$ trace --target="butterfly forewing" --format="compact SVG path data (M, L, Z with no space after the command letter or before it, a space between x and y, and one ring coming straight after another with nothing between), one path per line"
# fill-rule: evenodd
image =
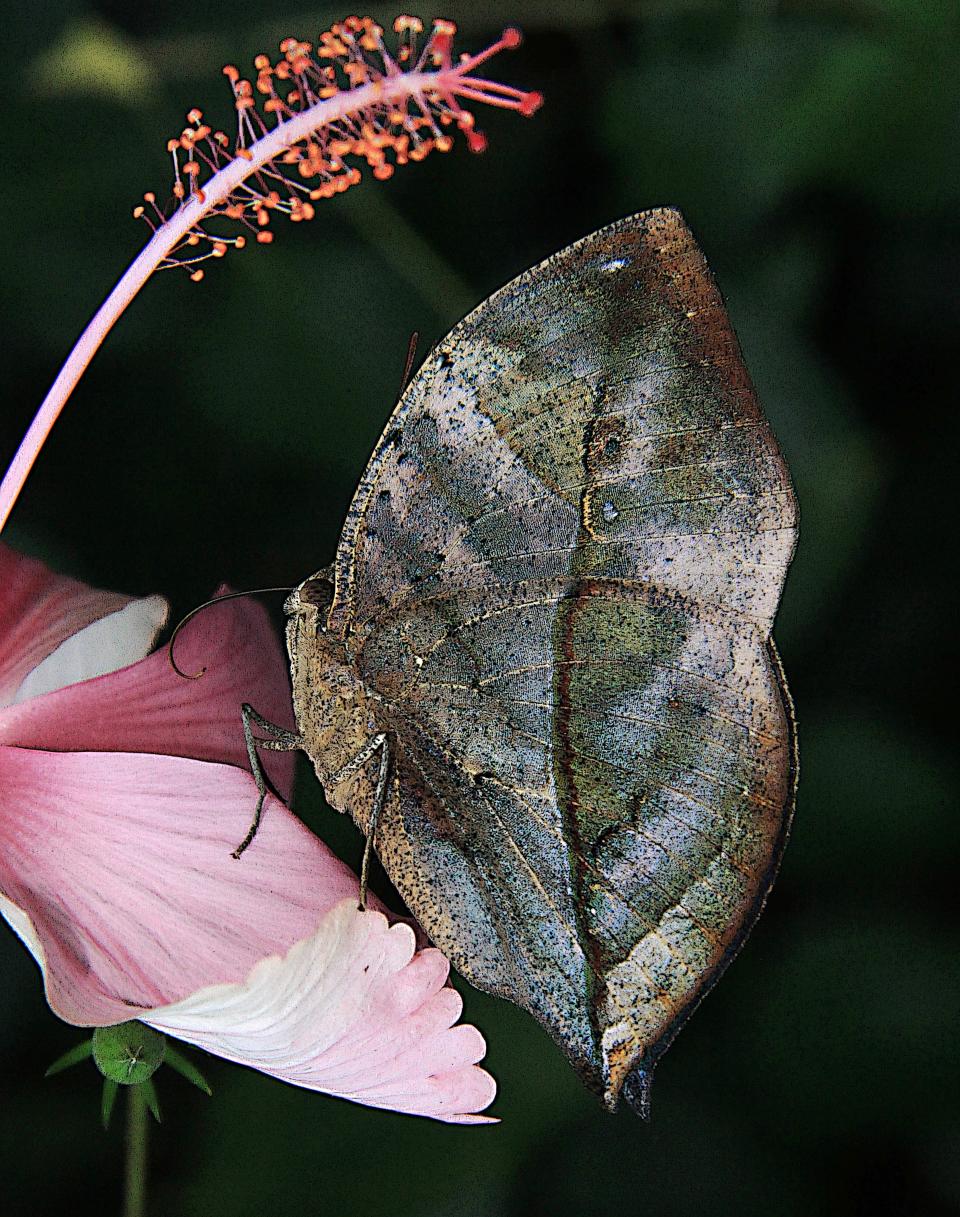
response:
M335 594L328 622L368 691L377 727L393 740L392 784L375 840L387 872L425 929L470 981L530 1009L564 1047L585 1079L613 1105L631 1069L649 1066L750 929L774 874L792 800L792 744L788 713L769 634L794 542L795 505L785 465L753 392L718 291L681 215L666 209L627 219L579 242L499 291L456 328L425 361L391 420L354 499L337 556ZM360 775L350 805L363 824L370 775Z

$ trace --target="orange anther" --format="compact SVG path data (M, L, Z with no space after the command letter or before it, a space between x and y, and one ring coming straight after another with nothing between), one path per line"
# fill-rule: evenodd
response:
M198 268L190 274L190 279L194 282L200 282L204 277L204 271L202 268Z
M461 55L453 69L454 21L436 19L419 63L427 77L405 85L395 63L399 61L406 71L417 55L417 41L425 26L418 17L402 14L392 23L398 37L395 52L384 48L382 27L371 18L351 15L321 34L316 45L291 37L283 39L277 61L262 53L255 56L252 79L242 78L235 65L224 65L239 116L237 134L232 137L205 124L200 108L187 111L187 127L166 145L174 163L173 200L189 199L199 223L211 211L255 230L258 244L271 243L270 218L274 210L286 213L294 223L315 218L315 202L344 192L361 180L361 169L344 158L367 162L376 180L391 179L398 164L422 160L433 150L450 151L458 128L472 152L482 151L487 141L464 106L476 100L530 115L542 104L542 96L469 75L496 53L520 45L520 32L508 27L499 39L477 55ZM242 248L249 238L212 237L197 225L185 240L186 247L205 246L198 256L171 255L164 264L187 263L188 270L205 256L223 257L230 247ZM283 139L278 130L298 115L298 124L318 102L336 97L342 102L340 119L326 124L319 106L316 127L295 139ZM262 176L253 181L237 166L230 175L235 191L212 206L200 186L201 178L208 179L207 190L232 157L256 166ZM142 204L133 210L155 230L164 220L151 193L143 198L156 212L152 220ZM284 146L268 155L263 138L276 132ZM265 188L285 180L287 188L303 192L281 198L281 191ZM364 85L362 98L348 96Z

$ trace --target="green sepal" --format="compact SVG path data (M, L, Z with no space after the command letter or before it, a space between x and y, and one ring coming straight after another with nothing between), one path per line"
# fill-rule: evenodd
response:
M132 1021L112 1026L95 1028L93 1035L93 1058L104 1077L123 1085L144 1084L162 1064L166 1049L165 1037L142 1023Z
M78 1044L56 1059L45 1071L44 1077L48 1078L89 1058L93 1051L93 1042L92 1038Z
M189 1082L209 1096L212 1096L212 1089L197 1067L168 1043L166 1050L165 1063L179 1073Z
M104 1130L108 1129L117 1094L120 1085L115 1081L105 1077L104 1079L101 1102L101 1120Z
M149 1110L157 1123L162 1123L161 1113L157 1093L152 1078L141 1083L143 1096Z

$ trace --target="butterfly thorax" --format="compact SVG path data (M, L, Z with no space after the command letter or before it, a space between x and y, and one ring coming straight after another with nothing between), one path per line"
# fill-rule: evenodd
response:
M348 790L330 785L331 776L343 768L361 751L378 729L373 716L371 697L341 639L327 632L324 627L333 589L326 572L322 571L302 583L289 597L285 606L288 617L286 633L293 688L293 701L297 724L304 741L303 745L327 794L328 800L338 810L347 810L344 800Z

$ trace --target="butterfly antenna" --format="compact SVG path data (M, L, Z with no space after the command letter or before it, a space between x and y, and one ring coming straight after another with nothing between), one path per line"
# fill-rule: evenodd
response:
M206 667L202 667L199 671L191 675L183 671L178 665L174 656L174 648L178 637L183 628L200 612L209 607L227 600L248 596L278 592L288 593L292 591L292 587L271 587L226 593L208 600L195 607L183 617L175 627L168 644L168 657L170 665L180 677L189 680L199 679L206 672Z
M415 330L410 336L403 374L401 380L399 396L403 396L402 395L410 381L417 350L419 338L419 333Z

